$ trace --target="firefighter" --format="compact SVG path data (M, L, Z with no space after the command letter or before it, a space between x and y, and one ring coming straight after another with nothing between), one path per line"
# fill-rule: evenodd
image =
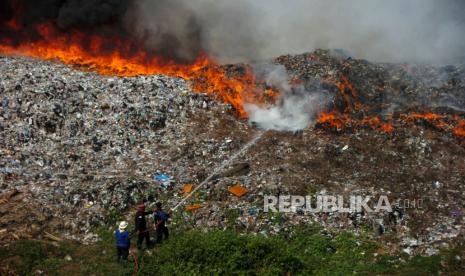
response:
M147 248L151 248L152 244L150 240L150 230L148 229L146 220L145 216L151 214L150 212L146 212L145 209L145 203L142 203L137 206L137 211L135 217L135 230L138 234L137 246L139 250L140 248L141 250L144 239L146 240L146 244Z
M120 222L119 226L115 233L116 240L117 254L117 263L126 262L128 259L130 244L130 235L128 231L126 229L128 225L129 224L125 221L121 221L123 222Z
M166 241L167 240L169 236L169 232L167 226L166 228L166 223L169 217L169 214L163 211L162 205L161 201L156 204L156 208L154 212L154 218L156 230L156 243L159 244L163 241L163 235Z

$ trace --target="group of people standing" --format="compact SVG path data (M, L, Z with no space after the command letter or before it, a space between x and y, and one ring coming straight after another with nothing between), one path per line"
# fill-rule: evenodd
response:
M122 221L115 233L118 258L118 262L125 261L127 260L129 253L130 245L130 241L133 235L137 234L137 248L141 250L144 240L147 248L151 248L156 244L160 244L163 239L168 239L169 233L166 223L169 218L169 214L164 211L160 202L156 204L156 208L151 211L146 211L145 203L143 202L137 206L137 211L135 217L135 229L133 233L129 233L127 229L128 225L127 221ZM148 227L146 216L153 215L153 227ZM156 234L155 236L156 240L152 242L150 233L154 230Z

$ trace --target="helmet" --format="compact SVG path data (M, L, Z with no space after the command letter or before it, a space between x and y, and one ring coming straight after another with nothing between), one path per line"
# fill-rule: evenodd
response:
M128 222L124 221L122 221L121 223L120 221L119 228L120 231L124 231L128 226Z

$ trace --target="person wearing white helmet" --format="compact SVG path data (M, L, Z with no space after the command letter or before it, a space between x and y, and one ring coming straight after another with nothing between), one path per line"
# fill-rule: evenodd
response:
M117 260L119 263L124 262L126 262L128 259L130 244L130 236L128 230L127 232L128 223L125 221L119 222L119 226L115 233L116 240L117 254Z

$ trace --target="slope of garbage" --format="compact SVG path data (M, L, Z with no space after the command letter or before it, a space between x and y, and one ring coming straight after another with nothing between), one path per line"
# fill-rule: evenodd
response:
M284 231L295 225L318 223L330 232L344 230L371 235L385 245L387 252L401 250L410 254L434 254L456 241L463 241L465 219L464 215L465 155L464 140L452 131L458 124L440 128L429 120L404 120L402 114L425 111L443 114L445 123L457 124L463 118L465 74L460 67L450 66L441 68L398 64L377 64L351 59L338 52L319 51L297 56L282 56L274 62L284 65L295 82L303 83L311 91L316 82L332 95L333 99L328 109L358 120L365 116L375 116L393 125L393 131L385 132L373 127L349 123L342 128L335 128L319 122L297 133L262 130L237 117L231 106L217 102L206 95L192 92L187 82L181 79L159 75L127 78L102 76L55 63L16 57L0 57L0 90L1 94L0 131L0 239L2 243L24 238L68 238L90 243L99 237L91 231L99 226L109 226L110 217L128 213L133 205L145 198L150 202L162 201L167 208L174 207L183 199L185 191L203 185L174 214L172 226L207 229L233 227L239 230L270 235ZM395 213L369 214L318 213L314 214L277 214L263 213L263 195L317 195L326 194L388 196L393 200L414 202L417 206L400 206ZM347 78L357 93L341 93L336 80ZM211 174L233 156L237 157L222 170ZM243 146L257 137L257 141L241 153Z

